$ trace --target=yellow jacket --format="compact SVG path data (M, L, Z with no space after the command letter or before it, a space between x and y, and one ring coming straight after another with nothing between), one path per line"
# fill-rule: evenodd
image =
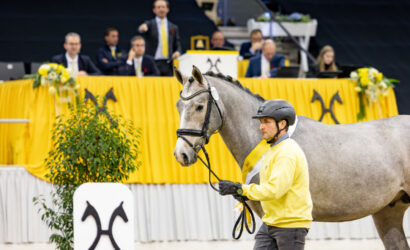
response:
M289 138L270 148L264 156L260 171L260 184L242 185L243 195L252 200L256 200L260 201L265 214L261 220L268 225L285 228L309 228L312 220L312 203L309 188L309 177L307 160L303 151L294 140Z

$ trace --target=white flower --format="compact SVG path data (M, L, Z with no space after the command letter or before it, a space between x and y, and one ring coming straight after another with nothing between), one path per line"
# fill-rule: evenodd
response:
M356 71L352 71L350 74L350 78L353 80L358 80L358 75Z
M45 77L41 77L41 86L44 86L48 84L48 82L46 78Z
M56 72L52 71L49 73L49 79L53 80L57 80L56 79L58 75Z

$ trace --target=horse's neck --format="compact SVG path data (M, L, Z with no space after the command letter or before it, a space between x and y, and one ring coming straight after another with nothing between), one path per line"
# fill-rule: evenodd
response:
M254 115L262 101L261 101L247 93L243 90L227 83L223 86L215 86L219 92L224 105L224 124L220 131L220 133L225 143L240 167L242 167L245 159L254 147L259 143L262 138L258 128L259 128L258 121L250 118Z

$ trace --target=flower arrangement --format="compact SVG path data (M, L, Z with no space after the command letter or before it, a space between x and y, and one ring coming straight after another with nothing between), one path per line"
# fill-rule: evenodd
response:
M394 87L394 83L399 81L395 79L387 78L380 72L376 69L372 67L366 67L364 68L360 68L350 73L350 78L356 85L355 89L358 93L359 98L360 110L357 116L357 120L361 120L365 118L366 114L365 115L364 100L364 96L366 96L367 103L369 106L374 103L378 103L379 98L386 97L389 89Z
M310 16L311 15L306 15L299 13L295 12L289 15L284 15L279 13L275 13L274 16L274 20L280 22L296 22L294 23L301 22L309 22L312 20ZM269 12L265 12L265 13L259 16L258 16L256 20L259 22L268 22L271 20L271 16Z
M55 95L59 102L71 102L70 92L75 96L77 103L78 101L78 94L79 84L76 84L75 80L71 77L64 65L53 63L45 63L40 66L37 73L32 75L28 75L23 78L28 79L34 79L33 86L34 89L40 86L48 86L48 90L50 94Z

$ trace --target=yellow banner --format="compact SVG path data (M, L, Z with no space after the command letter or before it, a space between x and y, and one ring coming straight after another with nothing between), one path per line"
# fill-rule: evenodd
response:
M147 77L143 78L129 77L80 77L76 80L81 86L79 91L83 99L85 87L94 95L104 96L111 87L118 102L108 101L108 110L129 119L133 120L136 126L142 129L141 152L142 167L131 175L128 183L206 183L208 179L208 170L199 163L189 167L182 167L174 160L173 152L176 141L176 131L179 127L179 117L175 104L179 97L179 92L182 87L174 78L162 77ZM28 119L29 123L25 124L5 123L0 123L0 165L23 165L31 174L44 179L45 172L44 161L51 147L51 131L55 118L56 112L65 112L66 108L56 105L52 95L43 87L33 90L31 80L20 80L0 84L0 119ZM314 88L322 97L327 109L333 95L338 91L344 104L334 102L333 109L336 116L340 123L351 123L356 122L356 115L359 109L357 95L351 82L346 79L245 79L238 79L245 87L267 99L276 98L286 99L294 105L298 115L303 115L318 120L322 113L322 107L319 101L311 102ZM222 178L240 182L242 178L240 170L219 135L214 135L207 147L213 169ZM397 115L397 108L394 94L391 90L385 102L366 110L367 120L377 119ZM324 123L335 124L328 113L323 118Z

